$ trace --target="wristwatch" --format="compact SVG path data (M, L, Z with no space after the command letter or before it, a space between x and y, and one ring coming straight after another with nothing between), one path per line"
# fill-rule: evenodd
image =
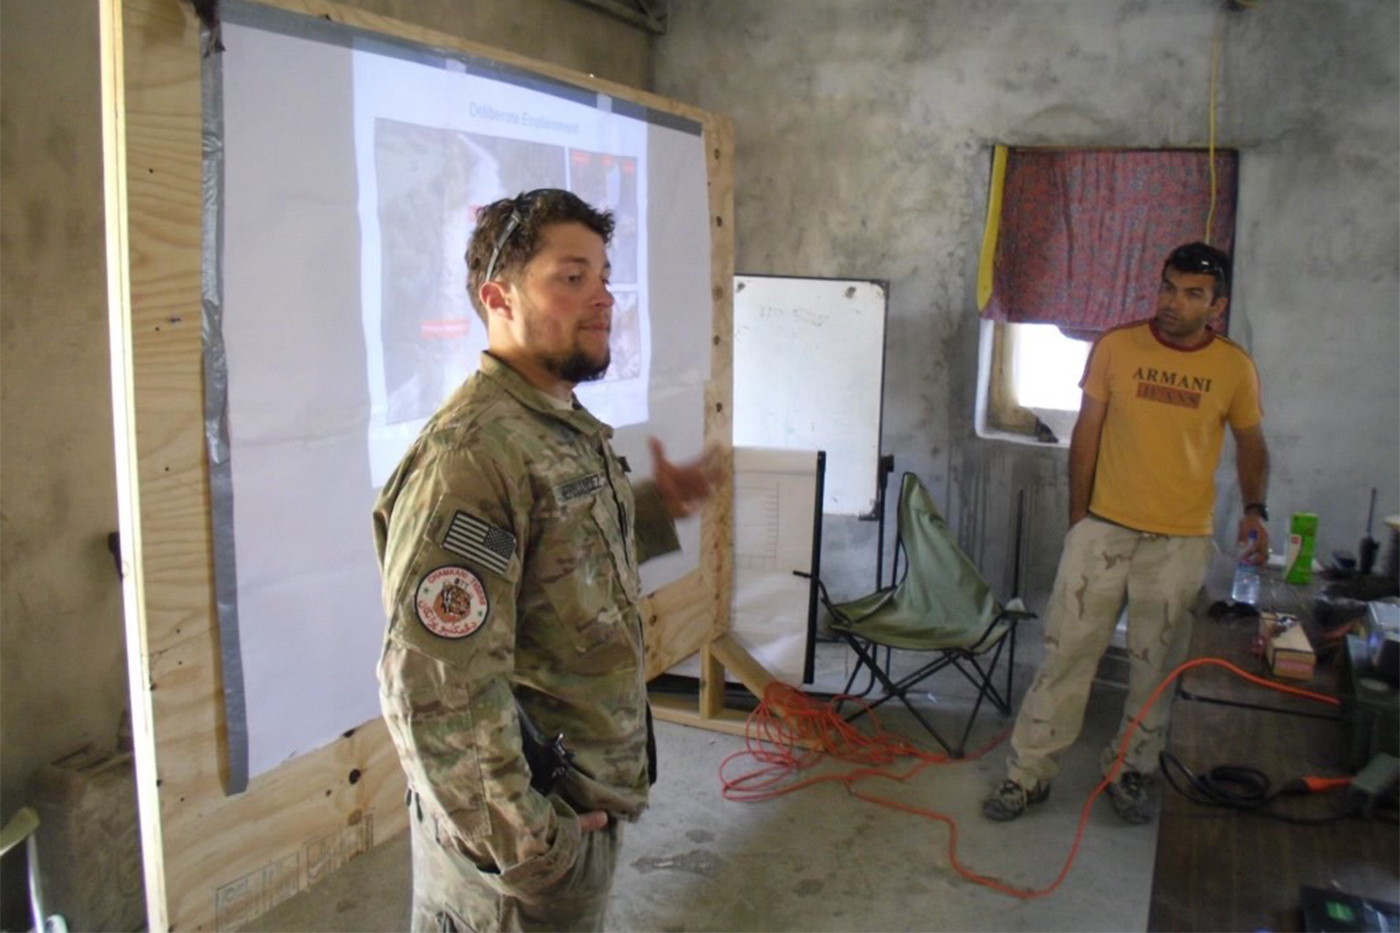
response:
M1266 504L1262 502L1252 502L1245 505L1243 511L1247 513L1252 511L1256 513L1265 521L1269 520L1268 510Z

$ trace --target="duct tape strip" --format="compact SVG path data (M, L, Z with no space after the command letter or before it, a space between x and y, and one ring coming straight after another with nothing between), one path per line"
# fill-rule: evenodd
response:
M231 457L227 419L229 378L222 328L223 302L222 264L223 239L224 171L222 84L222 55L210 55L203 59L201 88L202 108L202 236L201 261L202 338L205 391L204 426L208 454L216 604L221 653L229 768L225 793L238 794L247 788L249 767L248 726L238 622L237 583Z

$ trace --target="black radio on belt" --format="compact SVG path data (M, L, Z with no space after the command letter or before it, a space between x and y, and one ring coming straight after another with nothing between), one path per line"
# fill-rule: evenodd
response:
M523 751L531 772L531 786L542 795L550 794L569 769L574 754L565 747L562 733L550 739L546 739L517 699L516 703L521 732Z

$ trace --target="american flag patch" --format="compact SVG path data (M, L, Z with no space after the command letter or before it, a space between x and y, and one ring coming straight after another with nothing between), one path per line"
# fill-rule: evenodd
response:
M514 535L462 511L456 511L450 523L442 544L443 549L494 571L499 574L504 574L515 551L516 539Z

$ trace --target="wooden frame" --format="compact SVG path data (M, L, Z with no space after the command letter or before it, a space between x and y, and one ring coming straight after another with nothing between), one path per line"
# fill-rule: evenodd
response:
M190 5L180 0L103 0L101 7L104 135L113 392L125 610L149 930L236 928L406 826L402 773L382 721L376 719L251 781L244 793L226 797L227 751L213 572L207 453L204 432L201 324L202 132L200 31ZM733 254L733 135L729 119L644 92L321 0L261 0L282 9L498 61L693 120L703 126L711 212L713 323L710 381L706 388L705 437L729 453ZM771 678L726 636L732 575L732 491L724 488L703 511L701 567L653 595L646 607L649 677L704 648L708 677L698 713L661 711L699 725L720 726L725 665L735 668L758 694Z

